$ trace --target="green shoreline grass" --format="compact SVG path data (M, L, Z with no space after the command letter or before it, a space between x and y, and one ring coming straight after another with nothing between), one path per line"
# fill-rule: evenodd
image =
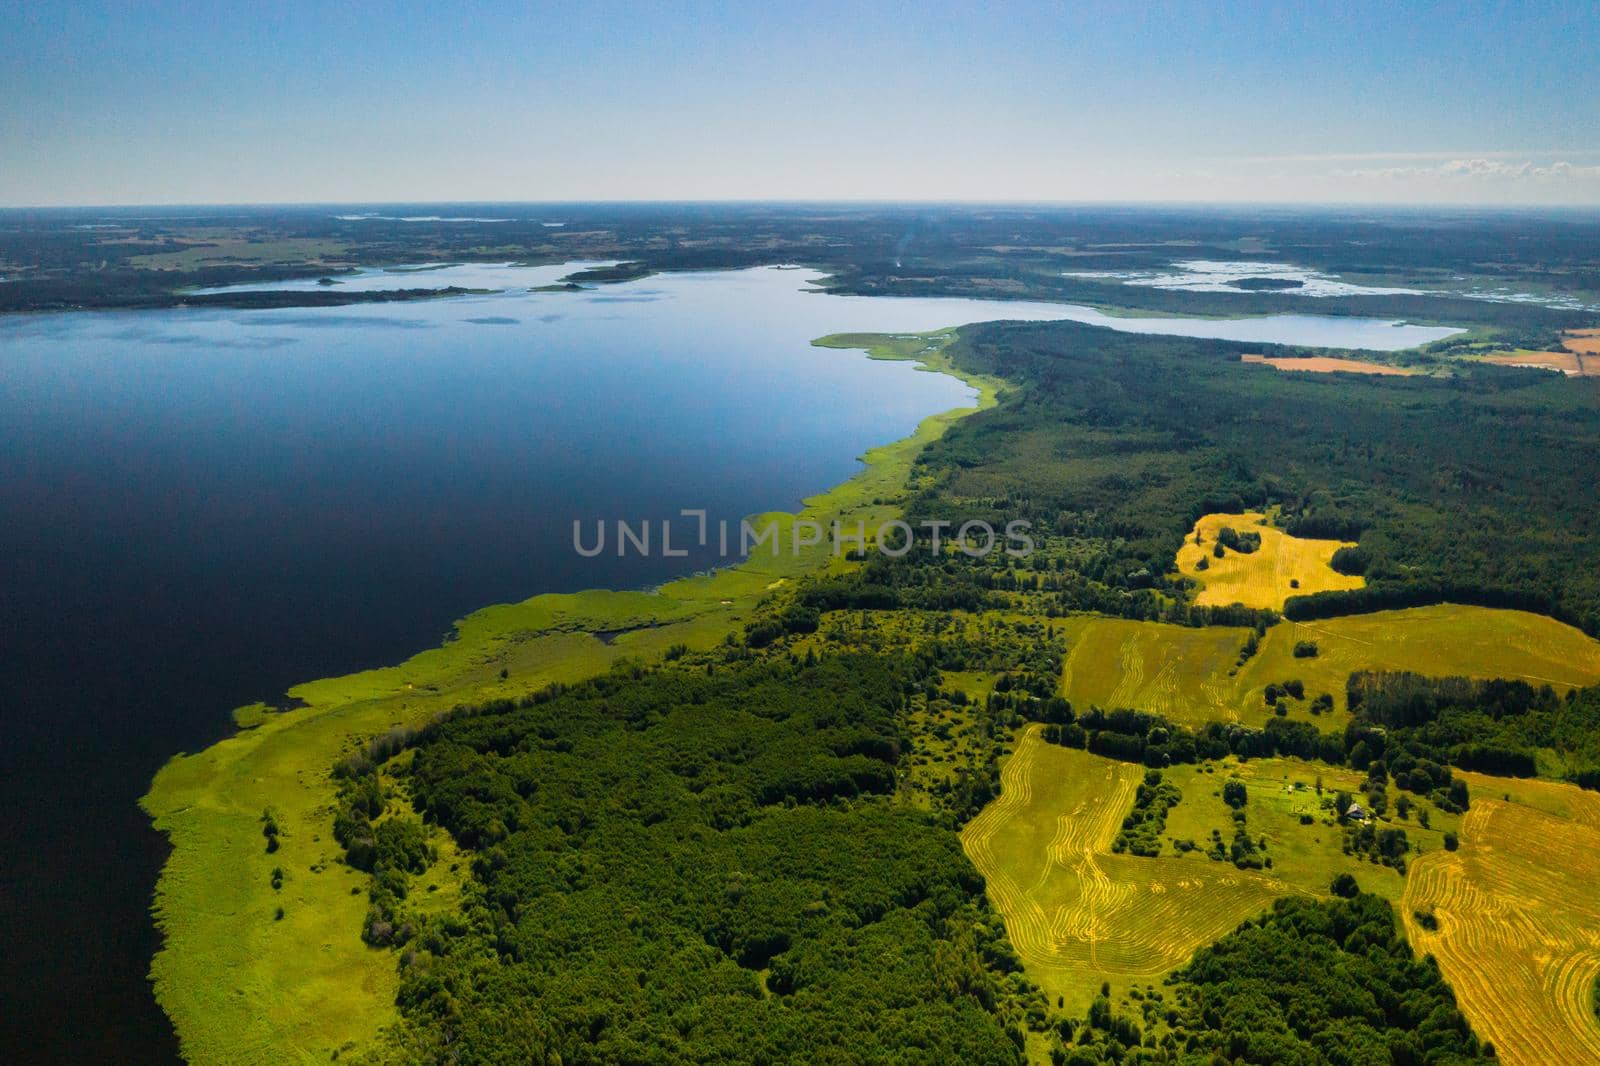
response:
M287 694L304 705L276 714L254 704L238 716L240 732L196 754L179 754L162 767L141 804L173 846L154 893L153 915L165 938L150 971L156 997L175 1027L184 1057L193 1062L327 1061L335 1053L359 1049L398 1017L393 1003L398 980L394 954L364 945L359 935L366 908L366 876L342 864L332 836L333 763L393 724L418 724L458 703L522 695L555 681L569 682L599 674L622 659L654 660L675 644L708 648L733 632L785 581L806 573L851 565L833 556L826 541L797 555L753 556L739 564L645 590L540 595L520 603L489 606L455 623L455 639L396 665L298 685ZM853 478L805 501L799 514L767 513L785 539L796 520L874 527L898 515L912 463L921 450L958 418L995 404L1001 380L958 372L943 351L956 332L941 329L927 334L848 334L820 338L817 346L867 349L870 358L918 361L929 371L951 374L979 389L978 403L925 418L911 436L868 451ZM277 852L268 854L261 819L269 809L279 828ZM274 867L285 872L281 890L271 886ZM610 644L592 634L622 630Z

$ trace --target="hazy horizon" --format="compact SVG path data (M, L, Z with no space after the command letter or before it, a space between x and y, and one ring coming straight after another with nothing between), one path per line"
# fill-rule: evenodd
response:
M0 204L0 212L57 211L199 210L329 208L533 208L646 206L904 208L1091 209L1234 211L1254 213L1260 210L1288 214L1319 211L1392 213L1431 212L1474 214L1512 213L1587 214L1600 211L1600 203L1549 203L1516 201L1158 200L1075 199L1069 200L970 198L923 198L782 197L666 198L633 197L629 198L471 199L335 199L319 200L84 202Z
M0 13L0 30L12 44L0 57L0 204L9 207L403 203L791 202L1600 206L1600 22L1592 10L1553 4L1355 4L1335 10L1267 4L1207 5L933 5L874 8L822 3L792 12L729 4L679 8L484 2L446 13L415 4L251 5L95 2L16 5Z

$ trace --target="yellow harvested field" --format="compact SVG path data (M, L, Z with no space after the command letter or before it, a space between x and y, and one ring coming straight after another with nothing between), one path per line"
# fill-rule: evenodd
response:
M1351 373L1384 376L1412 376L1418 372L1414 369L1352 359L1329 357L1286 358L1282 357L1269 357L1258 354L1245 354L1240 357L1242 362L1268 365L1280 370L1323 373Z
M1025 732L1003 768L1001 794L962 830L963 847L987 882L987 890L1028 973L1050 998L1062 997L1068 1014L1085 1011L1103 980L1125 987L1129 981L1152 981L1186 962L1199 947L1209 944L1295 888L1271 877L1196 857L1145 858L1111 853L1110 849L1144 772L1140 767L1045 743L1036 725Z
M1600 876L1600 796L1550 782L1521 782L1467 775L1475 797L1463 820L1459 851L1432 851L1412 864L1401 911L1415 949L1433 955L1478 1034L1494 1043L1501 1060L1511 1066L1545 1066L1552 1063L1600 1062L1600 1028L1592 999L1600 967L1600 898L1593 889ZM1432 913L1439 926L1433 932L1421 927L1416 912Z
M1292 659L1292 641L1280 645L1263 641L1262 665L1280 672L1298 662L1309 683L1319 664L1333 664L1342 680L1353 669L1409 670L1426 675L1518 679L1564 689L1600 683L1600 643L1579 630L1548 617L1527 612L1450 604L1292 624L1294 638L1318 641L1318 659Z
M1069 648L1063 667L1061 692L1079 709L1128 707L1156 713L1194 728L1211 721L1236 721L1260 727L1273 713L1262 697L1266 685L1299 678L1309 698L1324 692L1334 697L1334 712L1311 720L1303 703L1290 703L1290 718L1316 721L1323 729L1342 728L1346 721L1345 680L1355 670L1408 670L1431 676L1459 675L1483 678L1517 678L1562 689L1600 683L1600 643L1574 628L1544 616L1524 612L1457 605L1441 605L1307 622L1284 622L1269 628L1254 656L1236 665L1249 630L1229 627L1196 628L1087 615L1070 618L1061 625ZM1295 658L1294 646L1303 640L1317 643L1316 657Z
M1560 350L1540 351L1521 349L1484 355L1484 361L1499 365L1543 369L1560 372L1569 376L1600 376L1600 329L1584 329L1563 333Z
M1093 705L1108 709L1127 707L1156 713L1194 727L1214 720L1229 721L1238 719L1240 697L1234 678L1227 677L1250 630L1227 627L1192 627L1081 615L1065 624L1068 653L1063 666L1062 693L1081 711Z
M1563 347L1574 352L1590 356L1600 356L1600 329L1591 328L1567 332L1563 337Z
M1511 352L1504 352L1486 356L1484 361L1499 365L1555 371L1571 376L1591 376L1600 375L1600 357L1580 355L1570 351L1542 351L1518 350Z
M1339 574L1328 565L1334 553L1348 542L1291 537L1267 523L1264 514L1252 512L1243 514L1211 514L1201 517L1177 553L1177 565L1183 574L1200 582L1203 587L1194 599L1199 606L1221 606L1237 603L1250 607L1281 609L1287 596L1363 587L1362 577ZM1220 558L1213 555L1218 533L1224 527L1261 535L1259 550L1244 555L1230 549ZM1206 560L1206 570L1199 569L1200 560Z

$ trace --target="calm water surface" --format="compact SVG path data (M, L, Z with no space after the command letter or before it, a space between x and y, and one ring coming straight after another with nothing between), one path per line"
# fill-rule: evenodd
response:
M344 287L469 286L506 292L433 301L308 310L91 313L0 318L0 891L0 1061L171 1061L177 1049L144 979L156 941L146 910L164 847L135 805L156 768L176 750L195 750L227 733L229 707L277 696L295 682L396 661L439 640L453 619L481 606L543 592L650 584L710 564L708 559L577 558L570 546L574 518L662 518L694 506L728 517L783 507L851 475L864 449L906 435L924 415L970 403L972 391L951 378L808 345L825 332L925 330L980 320L1072 318L1122 329L1291 343L1403 348L1437 332L1373 321L1292 316L1240 321L1119 319L1064 305L933 299L836 298L805 291L810 272L779 269L663 276L581 293L529 293L575 267L473 266L339 278Z

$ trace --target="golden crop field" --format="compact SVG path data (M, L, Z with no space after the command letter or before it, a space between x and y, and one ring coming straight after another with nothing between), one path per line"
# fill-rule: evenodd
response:
M1190 627L1095 616L1079 616L1066 621L1068 653L1063 666L1062 692L1078 709L1130 707L1157 713L1194 726L1211 720L1232 720L1240 716L1234 681L1226 675L1250 631L1227 627Z
M1540 351L1520 349L1509 352L1495 353L1484 357L1484 361L1498 365L1549 370L1572 376L1594 376L1600 373L1600 369L1593 355L1586 356L1573 351Z
M1240 357L1242 362L1267 365L1279 370L1320 373L1355 373L1382 376L1412 376L1418 373L1415 369L1361 360L1332 357L1318 357L1288 358L1270 357L1259 354L1245 354Z
M1150 858L1113 854L1110 848L1143 774L1143 768L1043 742L1036 727L1029 727L1002 769L1002 794L967 825L962 834L964 849L987 881L989 897L1005 919L1007 931L1030 976L1053 1001L1060 996L1069 1012L1085 1011L1103 980L1125 987L1129 981L1152 981L1187 961L1198 947L1210 943L1294 888L1274 878L1195 856Z
M1179 571L1203 585L1195 597L1196 605L1221 606L1238 603L1257 608L1281 609L1287 596L1363 587L1362 577L1336 573L1329 564L1334 553L1348 542L1291 537L1267 523L1265 516L1257 511L1243 514L1209 514L1200 518L1176 554ZM1261 535L1260 549L1244 554L1229 549L1222 558L1214 555L1218 531L1225 527ZM1198 567L1203 559L1207 569Z
M1460 850L1431 852L1413 864L1401 907L1409 937L1418 951L1434 955L1476 1032L1493 1043L1507 1066L1545 1066L1552 1063L1600 1062L1600 1022L1596 1019L1593 996L1600 969L1600 900L1593 888L1600 879L1600 796L1552 782L1511 781L1468 774L1475 800L1462 821ZM1418 913L1432 913L1438 929L1423 928Z
M1076 616L1062 623L1069 644L1061 691L1078 709L1128 707L1154 712L1195 728L1216 720L1262 725L1273 713L1262 697L1267 684L1302 679L1309 698L1324 692L1334 696L1334 713L1317 719L1326 728L1341 728L1346 720L1345 682L1354 670L1409 670L1433 676L1460 675L1484 678L1518 678L1563 689L1600 682L1600 643L1566 624L1525 612L1454 605L1441 605L1307 622L1283 622L1268 629L1256 654L1239 667L1237 658L1249 630L1223 627L1196 628L1093 616ZM1319 654L1308 659L1293 656L1296 643L1316 642ZM1305 703L1290 703L1290 717L1308 718Z
M1573 352L1588 356L1600 356L1600 329L1591 328L1569 331L1563 336L1563 347Z

